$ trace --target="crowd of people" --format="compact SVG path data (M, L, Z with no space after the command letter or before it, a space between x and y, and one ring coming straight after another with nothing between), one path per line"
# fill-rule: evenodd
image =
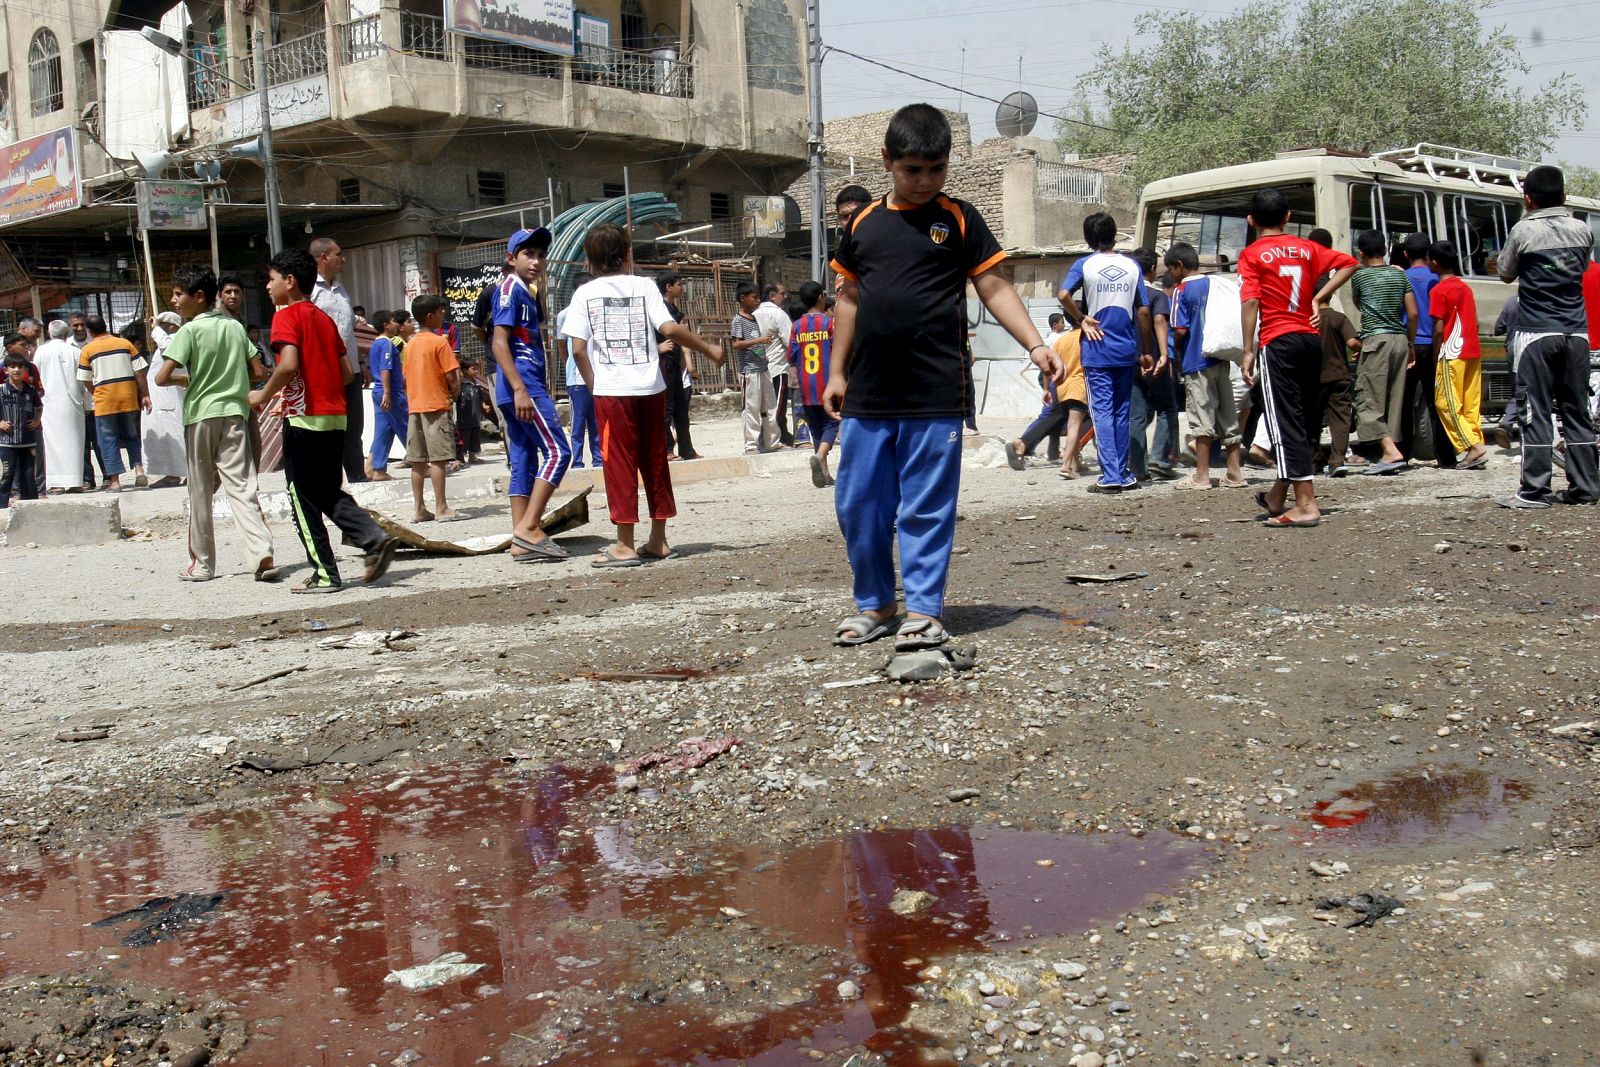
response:
M1040 417L1005 450L1013 468L1049 438L1065 479L1085 474L1084 444L1092 439L1100 472L1088 491L1121 494L1159 478L1182 490L1246 487L1245 457L1274 467L1275 479L1254 496L1269 529L1318 525L1315 475L1397 474L1410 464L1401 448L1406 370L1432 362L1443 466L1483 468L1477 312L1452 245L1414 237L1396 250L1375 230L1357 235L1358 258L1336 250L1328 232L1291 233L1292 213L1278 189L1257 190L1248 209L1255 240L1238 255L1237 272L1203 273L1194 246L1118 253L1116 220L1099 212L1083 224L1090 250L1064 278L1045 339L1002 270L1005 256L976 207L944 194L950 127L937 109L915 104L894 114L884 139L892 191L876 199L854 186L838 196L837 293L812 280L797 289L741 283L729 346L738 361L746 452L809 446L813 484L836 487L835 506L854 580L855 612L836 627L835 643L852 646L892 635L901 650L939 647L962 452L975 410L965 304L968 286L1024 351L1045 395ZM280 576L258 502L257 475L279 455L310 574L296 592L334 592L343 586L325 522L361 551L367 582L385 573L397 544L346 491L343 483L386 478L394 443L404 445L416 522L454 520L445 478L452 466L474 461L490 426L505 440L512 561L537 564L573 558L542 527L548 505L567 472L585 461L602 470L614 538L589 562L597 568L635 567L674 556L666 525L676 514L669 460L696 458L687 414L694 350L723 366L725 351L684 324L680 275L636 276L628 231L602 224L584 242L587 267L550 331L565 366L572 430L563 427L547 374L545 285L550 230L521 228L507 239L500 282L485 288L473 320L497 374L462 358L444 298L427 293L369 320L339 284L343 254L330 239L271 257L266 288L276 311L264 346L238 318L243 283L188 266L172 278L171 310L151 320L148 352L91 314L54 322L36 350L37 322L7 338L6 377L0 388L1 493L30 494L37 437L43 431L45 486L69 492L91 484L90 455L113 491L126 471L189 483L190 581L216 576L211 497L226 492L260 581ZM1522 180L1527 210L1496 260L1501 278L1521 283L1509 333L1523 452L1520 491L1498 502L1517 509L1600 500L1588 382L1590 330L1600 325L1600 278L1588 229L1565 210L1562 172L1538 166ZM1551 490L1558 414L1570 488ZM370 383L375 424L369 451L360 446L364 383ZM1360 329L1330 305L1350 283Z

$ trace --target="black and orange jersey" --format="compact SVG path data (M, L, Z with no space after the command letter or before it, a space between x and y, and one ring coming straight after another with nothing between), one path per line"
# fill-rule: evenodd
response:
M843 413L847 417L875 418L964 417L973 409L967 353L966 282L1001 262L1005 255L976 207L941 193L924 206L894 208L886 196L859 209L850 220L833 261L832 268L858 286L858 304Z

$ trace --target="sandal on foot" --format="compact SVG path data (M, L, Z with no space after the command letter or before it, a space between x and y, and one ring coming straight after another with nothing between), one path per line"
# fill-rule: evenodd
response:
M623 557L614 555L609 547L600 553L599 558L591 562L591 566L595 568L617 568L638 567L643 565L644 561L636 555L632 557Z
M1025 469L1025 461L1023 455L1016 447L1015 442L1006 442L1004 448L1008 465L1015 471L1021 471Z
M1209 478L1201 484L1188 476L1175 481L1173 485L1174 491L1195 491L1212 490L1214 487Z
M342 584L335 582L321 583L314 578L308 578L304 583L291 587L291 592L297 594L327 594L336 593L342 590Z
M654 562L659 562L674 559L678 557L678 552L670 548L664 553L657 553L652 551L647 548L640 548L637 553L641 559Z
M1254 496L1255 502L1268 514L1269 518L1276 518L1282 515L1287 509L1274 510L1269 502L1267 490L1260 490Z
M920 618L907 621L900 626L895 644L896 651L903 652L937 648L945 644L950 636L938 619L931 618Z
M828 475L821 456L814 454L810 458L810 468L813 485L818 488L825 488L829 485L831 480Z
M512 536L512 546L522 550L523 554L510 556L514 562L520 563L529 562L548 562L565 560L571 558L571 554L548 537L538 542L533 542L518 536Z
M419 515L414 515L411 523L416 524L434 521L435 517L434 513L425 510Z
M1265 526L1275 528L1311 528L1320 525L1320 518L1310 519L1292 519L1285 513L1281 513L1264 521Z
M881 621L863 613L851 616L841 621L836 627L833 645L840 647L849 647L863 645L897 632L901 619L897 615ZM853 632L856 636L846 637L846 632Z
M1486 469L1489 456L1485 453L1476 459L1466 462L1457 464L1456 470L1482 470Z
M1228 489L1237 489L1248 488L1249 484L1248 480L1242 477L1235 479L1225 477L1219 484L1221 488Z
M375 583L386 573L401 543L398 538L388 537L376 548L364 556L364 583L369 584Z

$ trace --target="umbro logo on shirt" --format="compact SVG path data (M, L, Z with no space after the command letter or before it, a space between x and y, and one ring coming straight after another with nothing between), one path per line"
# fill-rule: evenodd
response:
M1114 263L1101 266L1099 273L1100 277L1106 281L1115 282L1120 280L1128 274L1127 269Z
M943 244L948 238L950 231L949 227L943 223L935 223L930 226L929 235L935 244Z

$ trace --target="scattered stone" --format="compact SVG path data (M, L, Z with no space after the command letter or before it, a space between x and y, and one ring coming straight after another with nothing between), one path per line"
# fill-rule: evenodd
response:
M104 728L70 730L61 732L56 735L57 742L69 742L74 743L106 739L109 735L109 730Z
M938 900L933 894L919 890L902 889L896 891L889 904L889 909L897 915L908 916L926 911Z
M1088 968L1083 964L1075 962L1057 962L1051 966L1057 975L1070 980L1080 979L1088 972Z
M981 790L971 787L958 787L948 791L947 798L951 803L957 803L981 797Z
M841 1000L850 1001L860 998L861 993L860 989L854 981L846 980L839 983L837 987L837 994Z

